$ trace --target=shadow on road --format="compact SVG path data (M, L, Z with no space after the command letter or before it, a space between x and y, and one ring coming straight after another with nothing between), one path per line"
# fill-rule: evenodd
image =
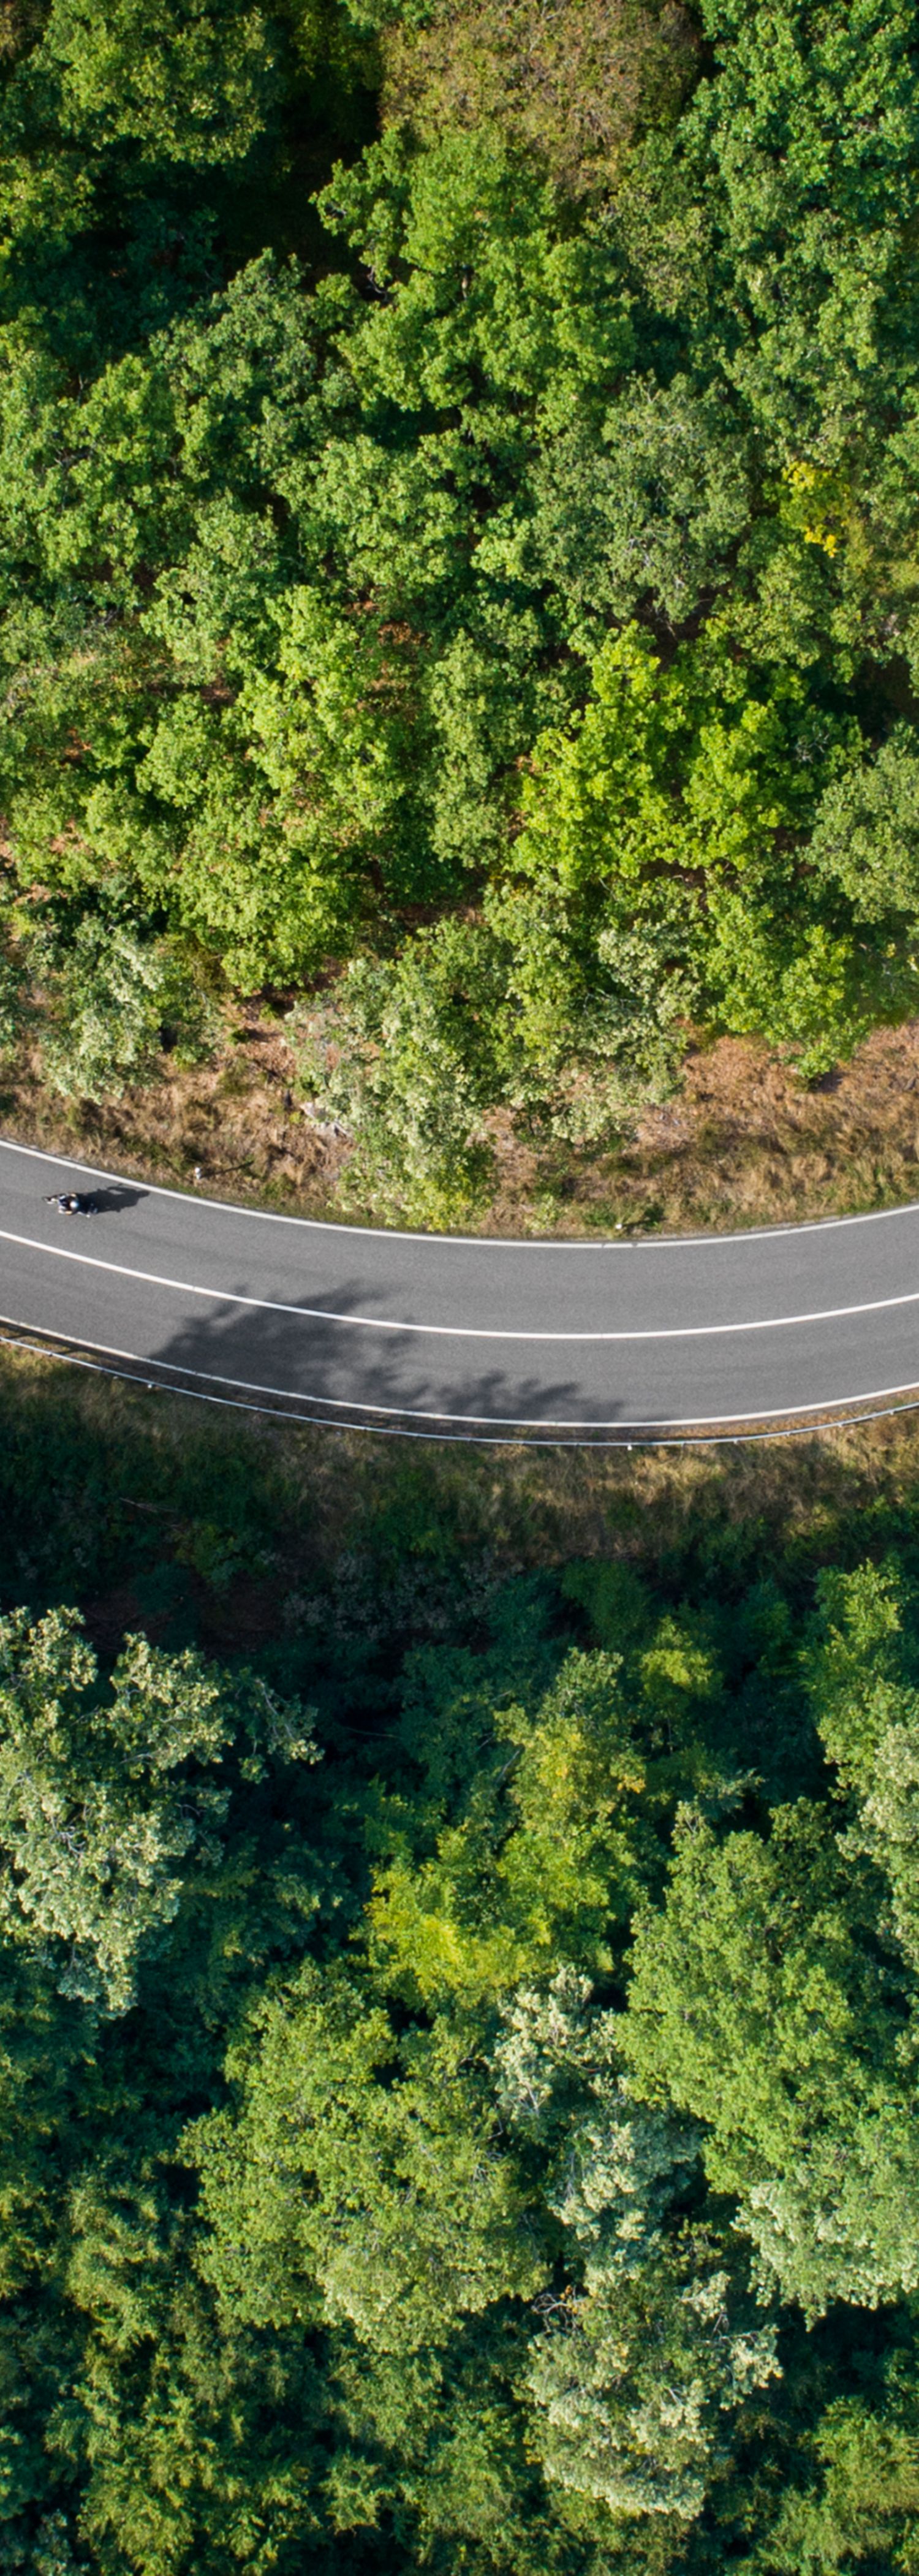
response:
M97 1213L111 1215L120 1213L138 1205L150 1195L148 1191L119 1184L93 1190L91 1194Z
M359 1411L395 1418L408 1416L428 1418L432 1426L450 1419L516 1429L526 1424L596 1420L597 1407L575 1382L495 1365L486 1343L344 1323L240 1309L216 1303L188 1320L149 1356L157 1366L269 1396L278 1395L345 1415ZM365 1286L335 1291L339 1313L355 1312L367 1294ZM615 1425L622 1406L604 1403L603 1418Z

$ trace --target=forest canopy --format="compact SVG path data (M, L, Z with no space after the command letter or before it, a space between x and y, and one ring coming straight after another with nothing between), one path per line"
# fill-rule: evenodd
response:
M118 943L127 938L191 998L218 985L279 996L308 1028L304 1069L381 1170L389 1127L393 1203L446 1212L472 1190L482 1119L498 1103L555 1135L604 1136L635 1100L667 1089L692 1025L764 1035L813 1078L875 1025L916 1009L919 343L913 210L919 150L919 26L912 1L708 0L697 12L664 0L314 0L254 10L235 0L6 1L0 55L0 627L5 715L0 763L6 951L0 1034L11 1045L37 987L68 1029L67 966L78 938L95 943L83 980L115 1025ZM149 1050L130 1036L84 1068L88 1093L143 1075Z
M382 1453L357 1465L297 1437L217 1429L162 1399L67 1389L6 1367L0 1391L0 2425L0 2567L12 2576L413 2576L889 2576L919 2566L919 2149L917 2145L919 1580L915 1487L859 1507L789 1486L793 1514L741 1520L705 1505L709 1468L643 1520L632 1479L578 1469L593 1553L577 1556L560 1515L547 1553L545 1474Z

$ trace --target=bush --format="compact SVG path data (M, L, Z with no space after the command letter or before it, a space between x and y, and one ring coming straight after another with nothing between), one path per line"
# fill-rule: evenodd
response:
M340 1119L355 1140L349 1166L348 1193L369 1195L390 1211L423 1223L448 1224L480 1195L492 1165L481 1131L482 1115L497 1093L492 1019L497 998L492 949L473 923L449 920L409 942L394 963L362 958L351 965L326 1011L296 1014L301 1071L329 1116Z
M577 902L566 901L556 885L544 880L491 898L486 908L492 930L502 932L506 949L505 982L499 1026L502 1095L523 1112L531 1127L575 1143L608 1141L639 1101L664 1097L671 1090L697 986L686 956L692 909L679 889L667 889L640 912L604 905L582 916Z
M640 1098L660 1097L671 1087L681 1043L678 1016L687 1010L691 990L685 971L663 972L674 941L667 921L607 925L591 940L577 939L559 901L547 902L544 890L526 887L489 900L483 918L450 918L409 940L395 960L365 959L352 963L326 1007L292 1014L302 1078L327 1116L342 1122L353 1140L345 1192L415 1221L445 1226L470 1212L492 1177L493 1159L484 1126L488 1111L503 1103L519 1111L532 1132L580 1143L609 1138Z
M144 941L133 928L89 917L80 922L69 944L55 946L50 976L51 1031L43 1047L44 1074L53 1088L65 1097L97 1100L153 1078L164 1043L172 1042L178 1062L194 1062L209 1050L216 1017L212 997L193 982L189 968L168 941Z

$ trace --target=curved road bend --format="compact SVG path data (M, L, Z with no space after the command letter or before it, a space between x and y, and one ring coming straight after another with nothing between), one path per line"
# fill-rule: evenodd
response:
M600 1242L514 1242L388 1233L280 1217L144 1186L8 1144L0 1144L0 1315L6 1323L157 1368L300 1403L305 1410L489 1431L621 1431L760 1421L902 1392L919 1385L919 1205L850 1220L719 1237ZM94 1219L66 1218L45 1203L45 1192L63 1187L97 1188L103 1207Z

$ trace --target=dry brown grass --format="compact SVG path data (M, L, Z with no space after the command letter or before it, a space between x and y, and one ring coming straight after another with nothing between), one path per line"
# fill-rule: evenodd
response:
M255 1007L228 1018L225 1040L209 1063L188 1069L165 1057L159 1079L100 1103L64 1102L42 1079L40 1050L25 1051L14 1066L6 1065L0 1086L0 1116L4 1132L18 1140L167 1185L191 1185L196 1167L200 1167L203 1189L215 1195L297 1208L308 1214L327 1214L345 1149L342 1141L311 1119L293 1098L297 1068L283 1026Z
M919 1193L919 1020L894 1029L875 1030L847 1065L810 1090L800 1085L787 1065L761 1044L729 1038L688 1056L681 1093L666 1107L644 1114L622 1158L620 1188L631 1205L650 1197L655 1222L668 1227L740 1225L853 1212L908 1199Z
M668 1105L644 1112L616 1153L558 1147L540 1151L521 1139L506 1116L493 1121L497 1186L478 1220L483 1233L573 1235L618 1224L638 1230L707 1230L850 1213L919 1196L919 1020L893 1030L876 1030L847 1065L821 1085L805 1090L780 1058L758 1042L728 1039L689 1051L680 1088ZM65 1104L42 1083L37 1051L6 1073L0 1092L0 1120L7 1135L167 1184L189 1184L198 1165L203 1189L213 1194L341 1218L337 1189L348 1156L345 1140L317 1122L295 1099L296 1065L283 1025L253 1007L239 1009L212 1064L180 1071L167 1058L159 1081L102 1104ZM372 1204L348 1213L379 1217Z
M498 1231L542 1231L565 1234L617 1223L639 1231L706 1231L858 1212L919 1197L919 1020L876 1031L834 1075L809 1090L797 1081L789 1064L759 1041L725 1038L687 1053L680 1086L668 1104L637 1114L634 1129L615 1154L527 1154L505 1128L499 1152L499 1187L488 1223Z

